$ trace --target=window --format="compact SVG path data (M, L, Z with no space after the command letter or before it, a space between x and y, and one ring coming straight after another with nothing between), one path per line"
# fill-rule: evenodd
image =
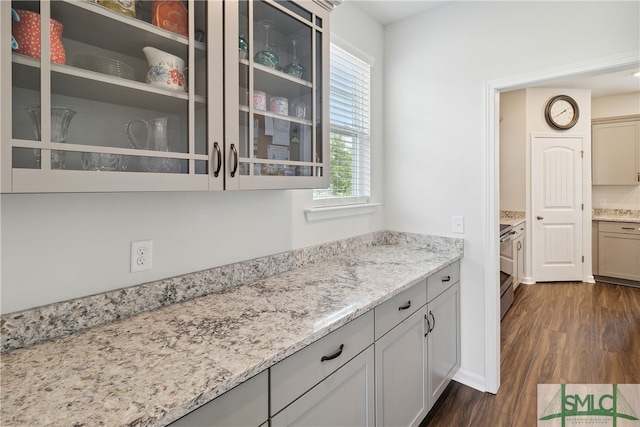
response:
M367 203L370 193L370 64L332 43L330 49L330 152L331 158L330 185L328 189L314 190L314 199L321 205L333 205Z

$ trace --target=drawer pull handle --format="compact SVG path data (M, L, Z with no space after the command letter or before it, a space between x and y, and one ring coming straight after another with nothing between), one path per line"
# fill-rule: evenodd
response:
M430 332L432 330L430 322L427 313L426 315L425 313L424 318L427 324L426 332L425 332L424 336L427 337L427 336Z
M433 321L429 330L429 332L432 332L435 327L436 322L433 314L430 310L429 312L429 316L430 315Z
M233 153L233 157L234 161L232 171L231 169L230 176L234 178L238 168L238 152L234 144L231 144L230 147Z
M451 280L451 277L448 275L444 277L442 277L442 282L447 282Z
M214 142L214 147L216 151L217 155L217 163L216 168L214 171L214 177L218 177L222 166L222 155L219 143L218 142Z
M635 230L635 228L633 227L621 227L621 229L626 230Z
M405 310L411 307L411 301L409 300L406 304L399 307L398 310Z
M335 353L328 355L322 356L321 361L322 362L332 360L340 356L343 350L344 346L344 344L341 344L339 348Z

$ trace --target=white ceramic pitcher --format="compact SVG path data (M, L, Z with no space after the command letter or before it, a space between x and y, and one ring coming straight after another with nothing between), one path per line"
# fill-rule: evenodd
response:
M146 78L146 82L152 85L176 91L186 91L186 82L184 73L185 69L185 65L184 60L176 56L152 47L146 46L143 50L149 66Z

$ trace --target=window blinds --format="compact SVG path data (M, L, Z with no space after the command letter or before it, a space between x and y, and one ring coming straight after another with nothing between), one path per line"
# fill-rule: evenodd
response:
M370 80L371 65L337 46L331 43L330 56L330 108L331 184L329 189L315 190L314 198L349 198L356 202L366 200L370 194Z

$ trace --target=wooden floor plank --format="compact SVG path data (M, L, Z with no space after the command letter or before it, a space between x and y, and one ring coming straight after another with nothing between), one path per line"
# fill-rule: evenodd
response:
M640 383L640 292L640 288L598 282L594 284L566 282L522 285L517 289L515 302L501 323L501 386L497 394L484 393L454 382L445 400L427 425L433 427L497 426L504 427L535 426L537 414L537 385L569 383Z

